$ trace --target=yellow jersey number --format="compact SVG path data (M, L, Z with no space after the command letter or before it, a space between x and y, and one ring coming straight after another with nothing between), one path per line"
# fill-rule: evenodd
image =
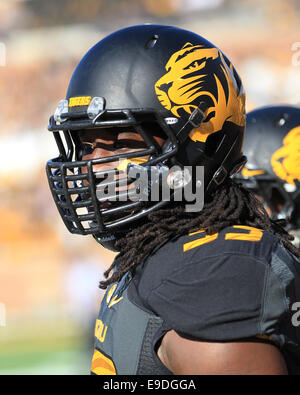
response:
M236 240L249 241L256 242L261 240L263 233L263 231L259 229L248 226L239 225L235 225L233 228L247 230L250 232L246 233L233 233L233 232L225 234L225 240ZM207 235L201 238L184 244L183 247L183 251L185 252L199 246L213 241L217 239L220 233L216 233L211 235ZM194 235L198 233L204 233L204 230L199 230L199 231L189 234L190 236Z

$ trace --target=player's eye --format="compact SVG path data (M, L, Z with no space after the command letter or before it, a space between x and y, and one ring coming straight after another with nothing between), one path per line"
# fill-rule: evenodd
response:
M113 149L114 148L116 149L127 148L127 143L124 141L120 140L116 140L113 145Z

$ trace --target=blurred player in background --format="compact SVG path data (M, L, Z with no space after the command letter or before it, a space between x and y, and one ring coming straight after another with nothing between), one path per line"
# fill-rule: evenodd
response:
M268 216L262 204L254 194L233 181L232 177L247 161L242 150L245 126L245 96L241 80L232 63L219 49L199 35L175 27L147 24L123 29L108 36L93 47L82 59L73 73L66 96L50 119L49 130L53 132L59 149L59 156L47 162L47 173L50 187L60 215L70 232L94 237L101 245L119 252L100 285L106 291L95 327L95 350L92 362L92 374L282 374L300 372L300 336L298 327L293 324L294 304L300 297L299 251L290 242L291 236ZM164 187L168 187L170 199L163 198ZM191 185L193 200L185 193ZM204 194L204 205L196 200Z
M295 237L293 242L299 249L300 245L300 108L292 106L270 106L257 109L252 111L247 114L247 130L245 138L244 149L245 154L248 160L246 165L236 177L239 180L247 187L254 191L256 195L263 199L267 211L273 219L283 219L287 221L286 229Z

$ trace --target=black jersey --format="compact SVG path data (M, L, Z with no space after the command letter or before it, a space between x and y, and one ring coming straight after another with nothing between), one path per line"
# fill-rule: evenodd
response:
M127 273L120 282L110 286L103 299L95 331L95 351L92 363L92 374L172 374L157 358L156 352L165 333L172 329L184 338L202 341L234 341L244 339L260 340L265 339L278 346L285 359L290 374L300 373L300 316L297 312L300 308L300 261L286 250L278 238L266 231L241 225L225 228L218 233L207 236L204 231L195 232L167 242L137 267L134 273Z

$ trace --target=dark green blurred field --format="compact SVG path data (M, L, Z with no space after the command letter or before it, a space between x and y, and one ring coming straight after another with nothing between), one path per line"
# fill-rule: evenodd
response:
M92 350L85 335L73 329L73 323L69 321L60 321L56 322L46 322L36 321L26 325L18 323L0 328L0 374L24 374L28 375L33 374L82 375L89 374Z

